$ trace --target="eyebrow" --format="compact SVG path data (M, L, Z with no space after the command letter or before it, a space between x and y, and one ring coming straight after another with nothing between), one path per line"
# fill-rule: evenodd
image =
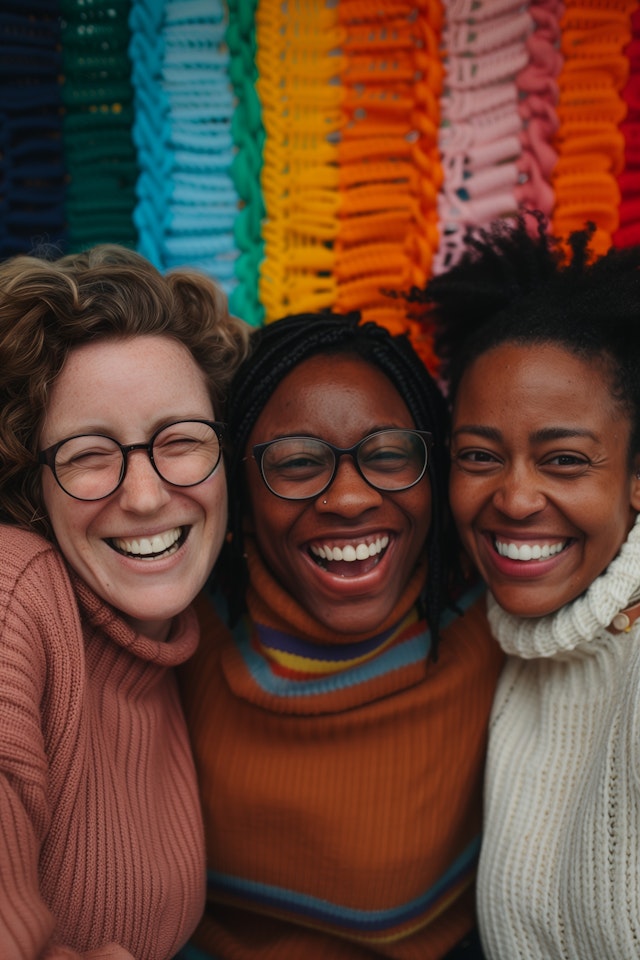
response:
M531 442L546 442L576 438L585 438L598 442L599 438L590 430L571 427L545 427L530 433ZM503 438L502 432L496 428L484 425L464 424L453 431L453 438L462 433L468 433L495 442L500 442Z

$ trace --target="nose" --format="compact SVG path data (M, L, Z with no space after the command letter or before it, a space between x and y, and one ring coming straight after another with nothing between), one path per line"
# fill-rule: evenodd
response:
M171 492L168 486L156 472L153 467L145 448L129 450L127 457L126 472L121 485L117 491L121 508L129 512L141 514L152 514L168 503L171 497Z
M380 506L383 502L383 494L366 482L357 469L351 456L345 455L340 459L336 473L331 484L316 500L316 509L322 513L335 513L348 518L356 517L370 509Z
M547 500L539 477L534 469L530 468L513 466L503 472L497 487L493 495L493 504L502 514L512 519L523 520L541 511L545 507Z

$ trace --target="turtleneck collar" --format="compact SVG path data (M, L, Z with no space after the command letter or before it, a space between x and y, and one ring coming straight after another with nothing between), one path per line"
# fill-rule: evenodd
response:
M175 667L184 662L194 653L198 643L199 633L197 618L192 606L175 617L171 627L170 635L166 641L155 640L137 632L124 618L121 613L101 599L72 568L68 568L82 619L90 627L101 630L113 643L127 650L141 660L149 661L163 667Z
M223 642L221 657L223 670L234 695L274 712L305 715L334 714L384 698L422 681L427 673L430 635L426 622L418 616L417 603L426 575L426 560L421 561L398 602L385 621L370 633L340 635L318 624L298 602L275 580L263 563L254 542L248 539L246 549L250 581L247 597L249 615L235 625L231 642Z
M638 517L620 551L606 569L582 595L553 613L539 618L523 618L512 615L503 610L490 594L488 600L489 619L493 632L506 653L528 659L539 657L551 657L571 651L580 645L590 643L602 637L611 625L614 617L637 600L640 593L640 517Z

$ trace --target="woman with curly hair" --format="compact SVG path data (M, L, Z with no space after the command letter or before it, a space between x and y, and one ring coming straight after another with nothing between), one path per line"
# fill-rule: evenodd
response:
M226 529L227 495L221 453L223 403L229 378L245 351L244 327L229 317L224 297L206 277L180 271L164 277L139 255L117 246L103 246L53 261L23 255L0 264L0 810L0 954L4 960L170 960L200 919L204 897L204 846L195 772L173 670L194 652L198 639L197 619L190 605L216 560Z

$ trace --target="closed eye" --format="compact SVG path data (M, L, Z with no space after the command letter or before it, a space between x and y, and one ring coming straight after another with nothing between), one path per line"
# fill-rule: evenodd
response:
M411 458L411 452L401 448L382 448L368 454L366 458L362 458L363 464L377 470L392 470L398 467L404 466Z
M65 469L81 468L86 469L100 468L121 456L119 450L109 449L84 449L65 456L59 454L57 461L57 466L58 470Z
M461 468L471 470L478 470L478 471L492 467L500 463L500 461L496 454L484 449L472 448L467 449L463 449L454 454L452 458L454 463L458 464Z
M571 453L558 453L544 460L543 467L558 476L571 477L582 475L591 467L592 463L590 459L582 455Z
M274 462L269 465L271 469L285 470L307 469L317 467L323 468L326 464L325 461L320 459L305 455L293 457Z

